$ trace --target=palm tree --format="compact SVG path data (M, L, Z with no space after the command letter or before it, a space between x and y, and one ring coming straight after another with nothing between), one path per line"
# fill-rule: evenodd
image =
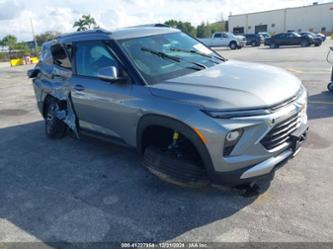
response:
M87 15L82 15L82 17L77 21L75 21L73 26L74 28L77 27L77 31L84 31L86 30L98 28L98 27L94 18L89 14Z

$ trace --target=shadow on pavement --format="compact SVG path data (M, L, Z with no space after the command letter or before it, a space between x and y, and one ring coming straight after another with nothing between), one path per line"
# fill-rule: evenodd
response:
M309 119L319 119L323 118L332 117L333 115L333 96L332 92L324 91L318 94L309 96L308 99L309 104L308 107L308 115Z
M0 210L0 218L20 228L23 232L44 242L66 241L163 241L171 239L191 230L228 217L255 201L256 197L244 198L233 191L227 190L222 191L214 188L194 189L183 188L165 183L154 177L139 164L139 158L134 151L88 138L78 140L67 137L61 140L50 140L45 137L43 131L43 121L0 129L0 197L1 201ZM17 241L22 240L20 233L10 234L12 230L0 231L0 239L13 238ZM261 183L262 191L268 188L269 183Z

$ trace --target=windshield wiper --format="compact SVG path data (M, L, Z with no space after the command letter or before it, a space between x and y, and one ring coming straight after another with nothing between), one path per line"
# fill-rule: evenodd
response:
M175 56L169 55L163 52L147 48L143 47L142 46L141 50L147 52L148 52L157 56L158 56L163 59L168 59L174 61L178 63L185 62L189 63L201 68L201 69L205 69L208 67L203 64L186 60L182 58ZM187 67L196 70L200 70L199 68L189 67Z
M171 51L180 52L191 53L199 55L210 59L209 61L210 61L216 64L220 64L216 61L211 59L215 58L213 59L219 59L221 61L225 61L225 60L213 54L211 55L206 54L199 52L195 50L189 50L178 48L170 48Z

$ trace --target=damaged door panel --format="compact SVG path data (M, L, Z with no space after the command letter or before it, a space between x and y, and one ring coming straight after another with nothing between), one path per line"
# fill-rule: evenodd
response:
M71 64L63 46L54 42L51 42L44 45L43 49L44 53L41 57L41 62L37 64L34 69L28 71L28 77L33 79L33 85L38 105L40 112L44 115L45 100L47 96L51 96L60 101L66 103L66 109L59 109L56 114L57 118L63 121L74 133L78 138L78 131L76 125L76 116L71 101L71 87L68 81L72 75Z

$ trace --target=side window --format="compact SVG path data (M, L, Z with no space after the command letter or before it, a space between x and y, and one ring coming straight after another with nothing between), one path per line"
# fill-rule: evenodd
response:
M214 38L221 38L222 37L221 33L216 33L214 36Z
M64 68L71 68L70 60L69 59L63 47L59 44L56 44L51 47L51 53L53 58L53 62L54 64Z
M103 43L95 42L82 42L76 44L75 56L76 74L83 76L90 76L95 77L98 75L98 71L103 68L113 66L119 68L119 64L112 54L108 50Z
M292 33L289 33L288 36L288 38L292 38L296 36Z
M223 33L222 36L224 38L228 38L228 35L225 33Z

